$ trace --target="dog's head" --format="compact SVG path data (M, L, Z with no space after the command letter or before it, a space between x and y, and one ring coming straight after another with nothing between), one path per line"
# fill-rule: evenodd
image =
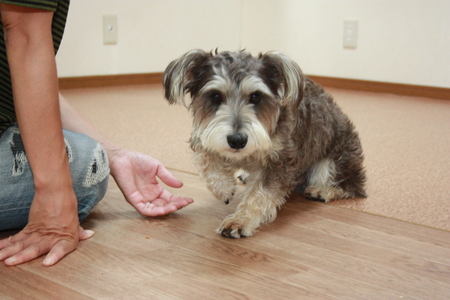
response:
M280 112L287 107L294 109L299 105L303 97L304 77L301 70L297 64L285 56L277 52L270 52L254 57L246 52L232 52L210 53L199 50L192 50L170 64L165 71L163 80L165 91L165 96L170 103L183 104L191 110L193 115L193 130L191 138L191 143L194 150L204 150L213 152L232 160L239 160L246 156L257 154L266 155L274 146L272 138L276 131ZM185 95L190 94L190 103L186 102Z

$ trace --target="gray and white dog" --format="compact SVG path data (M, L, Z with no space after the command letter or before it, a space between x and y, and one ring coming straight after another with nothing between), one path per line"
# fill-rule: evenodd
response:
M165 71L163 79L165 96L170 103L184 104L193 114L193 126L190 142L200 174L215 197L227 204L235 195L239 183L245 183L245 189L237 194L242 199L234 214L227 216L217 231L224 236L236 238L253 235L261 224L273 221L276 217L278 208L285 203L285 198L295 190L302 191L306 197L327 202L334 199L358 197L366 197L364 185L366 180L363 165L363 153L359 138L352 123L323 88L304 75L296 63L281 53L271 52L254 57L245 51L213 53L200 50L192 50L170 64ZM190 94L190 102L185 99L186 94Z

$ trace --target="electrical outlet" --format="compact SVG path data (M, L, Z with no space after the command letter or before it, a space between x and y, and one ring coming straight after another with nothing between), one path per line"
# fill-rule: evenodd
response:
M103 43L106 44L117 44L118 40L118 28L117 15L103 15Z
M344 27L343 46L346 48L357 48L358 32L358 21L356 20L344 20Z

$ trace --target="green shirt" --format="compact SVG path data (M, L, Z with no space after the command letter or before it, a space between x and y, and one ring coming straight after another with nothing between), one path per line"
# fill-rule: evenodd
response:
M10 73L6 53L3 29L3 24L0 15L0 136L11 125L17 122L14 107L12 92ZM0 0L0 3L4 3L9 4L34 8L52 11L54 11L54 14L52 24L52 30L55 53L57 52L62 38L65 26L70 0Z

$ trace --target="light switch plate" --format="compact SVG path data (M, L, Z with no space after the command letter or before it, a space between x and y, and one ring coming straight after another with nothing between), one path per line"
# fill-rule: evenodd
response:
M118 40L118 28L117 15L103 15L103 43L106 44L117 44Z

